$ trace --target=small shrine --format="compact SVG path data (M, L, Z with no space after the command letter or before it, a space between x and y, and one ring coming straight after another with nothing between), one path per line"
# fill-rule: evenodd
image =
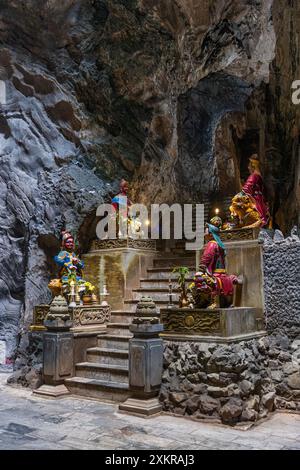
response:
M61 354L60 341L65 341L67 351L74 351L62 373L58 364L53 371L50 366L54 353L44 360L44 370L45 384L35 393L53 396L69 393L125 403L119 407L121 411L147 416L160 412L162 406L156 397L160 394L160 379L162 372L162 356L164 348L175 342L182 348L196 344L203 348L218 344L228 345L265 337L263 289L262 250L258 237L260 228L269 223L268 207L262 198L262 182L255 157L250 160L251 174L241 191L233 197L229 209L229 216L225 221L217 214L210 218L205 227L205 244L200 253L183 249L181 240L156 245L156 241L138 235L141 231L141 224L138 218L125 217L120 208L121 201L124 197L128 208L133 203L127 198L128 184L122 179L120 186L120 193L112 199L113 212L111 216L118 218L116 238L104 237L93 241L89 251L80 258L77 254L73 236L67 231L62 232L61 251L54 257L59 269L59 275L48 284L54 298L50 305L40 305L35 308L33 330L45 332L44 347L48 351L47 343L56 333L57 355ZM53 326L58 310L66 312L59 320L63 323L70 322L68 333L58 332L59 325ZM127 230L129 226L136 231L137 237L129 236ZM72 334L73 344L70 338L67 334ZM143 368L148 371L143 376Z
M53 299L49 305L39 305L34 308L32 330L45 330L44 322L51 309L52 302L59 297L65 300L69 310L73 327L77 332L81 330L90 331L94 329L98 331L99 327L109 321L110 315L110 308L104 300L100 306L99 298L96 287L91 283L83 279L84 262L80 260L75 251L75 243L73 235L67 231L63 231L61 238L61 250L54 259L59 269L58 278L51 280L48 286L51 291ZM107 292L103 291L101 296L105 297Z

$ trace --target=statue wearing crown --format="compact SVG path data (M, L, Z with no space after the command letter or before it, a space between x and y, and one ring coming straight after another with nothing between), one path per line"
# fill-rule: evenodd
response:
M64 231L62 234L62 242L61 251L53 258L60 268L59 276L63 285L67 284L71 276L78 282L82 282L82 271L84 267L84 264L75 253L75 243L74 238L70 232Z
M51 280L48 287L49 287L54 297L57 295L63 294L65 297L69 297L70 303L74 306L81 301L81 297L86 293L92 294L94 287L93 285L83 279L83 273L84 263L78 256L75 251L75 241L73 235L67 231L63 231L61 237L61 250L54 258L54 260L59 267L58 279Z
M231 205L229 209L231 214L231 218L233 221L233 228L254 228L267 226L270 221L269 207L265 199L265 192L264 185L260 169L260 165L258 155L255 154L250 157L248 167L250 174L241 191L233 197Z

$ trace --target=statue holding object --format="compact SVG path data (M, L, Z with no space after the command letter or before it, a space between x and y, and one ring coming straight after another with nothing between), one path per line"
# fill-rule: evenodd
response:
M78 282L82 282L82 271L84 267L84 263L78 257L75 252L75 243L74 238L71 233L67 231L62 231L62 242L61 251L54 258L55 262L57 263L60 268L59 275L63 286L69 282L71 276Z
M59 278L51 280L48 286L54 297L61 294L69 298L70 306L74 307L81 302L84 295L89 294L92 301L92 295L95 288L92 284L83 279L83 273L84 263L78 256L75 251L75 241L73 235L67 231L62 231L61 251L53 259L60 268L59 273Z

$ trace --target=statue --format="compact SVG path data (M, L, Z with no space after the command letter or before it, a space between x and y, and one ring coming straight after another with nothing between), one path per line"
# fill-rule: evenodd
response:
M112 200L112 204L115 210L117 211L119 210L120 200L121 197L126 197L127 199L127 208L131 206L133 204L132 203L128 196L128 182L124 179L122 179L120 183L120 191Z
M242 188L241 192L234 196L230 208L231 218L233 221L233 228L253 228L266 226L270 220L269 209L264 197L264 186L259 167L259 160L257 154L250 156L248 170L249 168L250 175Z
M252 228L261 227L262 221L259 213L250 197L242 191L233 197L231 205L229 209L230 211L232 223L227 224L224 228L226 229L237 228Z
M91 283L85 281L82 276L82 272L85 264L79 258L75 251L75 243L74 238L71 233L67 231L62 231L62 240L61 251L53 258L60 268L59 273L59 278L51 280L48 286L52 293L54 298L62 294L66 297L69 297L69 306L75 307L76 305L80 303L84 294L90 294L92 302L97 300L91 297L95 288Z
M84 263L78 257L75 252L75 243L74 238L71 233L64 231L62 233L62 243L61 250L58 255L54 257L55 262L60 266L59 276L61 280L63 286L69 283L70 277L75 279L73 280L77 282L82 282L82 271L84 267Z
M142 228L142 224L138 217L132 217L128 216L128 211L132 204L132 202L128 196L128 182L123 178L120 183L120 191L112 200L112 205L116 212L116 219L117 233L119 238L126 238L132 235L136 238L142 238L144 235ZM122 233L122 227L127 229L127 233ZM126 202L126 206L124 206L125 201L120 198L127 198ZM119 209L122 207L123 211Z
M260 172L258 155L256 153L250 157L248 167L250 174L247 180L242 189L243 192L253 201L258 212L260 216L261 222L261 226L266 226L270 218L269 209L267 202L265 200L264 193L265 191L263 182L262 177Z
M225 247L219 236L220 228L222 225L222 221L220 217L216 216L210 220L205 231L205 238L207 242L204 248L200 263L202 267L202 274L206 275L204 278L207 284L212 291L212 303L209 308L217 308L217 297L220 297L221 306L228 307L232 305L233 300L234 286L242 282L242 280L236 276L227 274L225 264L226 252ZM212 281L214 281L214 288L213 286Z

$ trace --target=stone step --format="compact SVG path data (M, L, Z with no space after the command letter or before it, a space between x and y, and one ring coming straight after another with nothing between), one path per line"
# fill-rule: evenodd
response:
M102 400L108 400L116 402L122 402L126 400L130 395L128 383L116 382L112 382L83 377L78 377L76 376L65 380L65 384L68 389L72 394L94 398Z
M161 278L156 277L152 278L144 278L140 279L140 287L141 289L148 288L164 288L168 289L169 287L169 279L167 278ZM177 284L175 277L174 279L171 279L173 289L176 288ZM187 283L191 283L193 279L191 278L193 277L189 277L188 279L187 277Z
M96 362L84 362L76 364L75 369L75 373L76 377L83 377L95 379L100 380L104 380L110 382L115 382L128 383L128 366L122 365L109 364Z
M194 266L195 264L195 254L191 257L183 256L185 257L177 257L179 256L169 257L169 254L168 257L157 258L153 260L153 267L169 267L190 266Z
M136 310L137 303L140 301L136 299L132 299L130 300L124 300L125 305L126 303L126 308L128 308L131 312L135 312ZM166 308L169 303L169 300L160 300L156 302L155 301L157 309L159 310L162 308ZM174 305L178 305L178 301L173 300Z
M135 300L139 300L144 296L149 296L156 302L167 300L169 300L169 292L167 288L140 288L138 289L134 289L132 292L132 299ZM179 297L178 288L177 291L173 290L172 298L175 302Z
M87 349L87 361L93 363L97 363L124 366L128 366L128 360L129 354L128 349L117 349L107 348L94 347Z
M100 334L97 337L97 342L99 347L102 348L123 349L121 350L128 349L130 336L121 335L103 334L104 335Z
M129 327L130 323L118 322L113 322L107 324L108 333L111 334L115 335L119 335L123 336L124 335L128 335L130 338L132 335L129 330Z
M161 259L169 258L168 259L178 258L178 259L182 258L182 255L180 253L179 257L176 251L178 248L178 246L177 246L170 248L170 251L168 251L160 252L154 259L154 260ZM184 253L184 257L189 258L191 258L195 256L195 251L188 250L184 250L183 253ZM181 246L180 249L185 246L185 244Z
M156 278L163 279L170 279L176 281L177 277L176 273L172 272L174 268L169 266L170 267L156 267L148 268L147 271L147 278L150 279ZM189 277L193 277L195 273L195 268L193 267L192 266L189 275Z
M134 317L135 316L133 311L117 310L111 312L111 322L113 323L117 323L119 322L125 324L131 324Z

